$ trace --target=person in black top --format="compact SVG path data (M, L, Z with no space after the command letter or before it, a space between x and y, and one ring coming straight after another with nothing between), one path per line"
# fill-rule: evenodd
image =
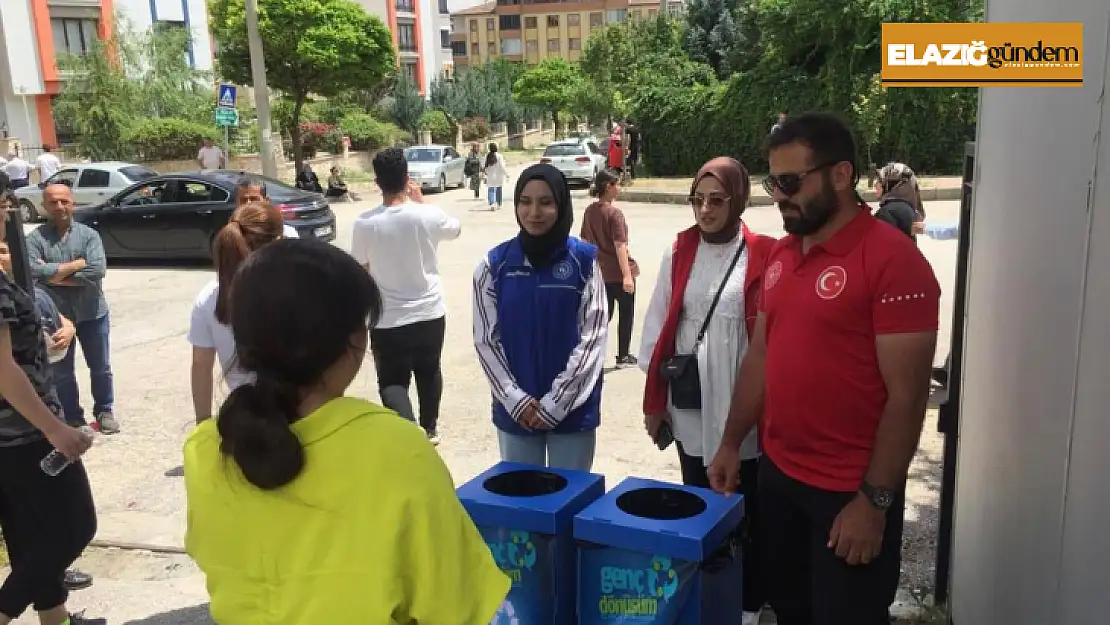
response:
M640 151L641 135L639 128L630 120L626 120L626 132L628 137L629 147L627 159L628 172L631 179L636 179L636 165L638 161Z
M308 163L304 163L300 172L296 178L296 187L303 190L319 193L323 193L324 191L317 176Z
M922 231L925 214L917 179L912 169L902 163L891 162L879 170L874 189L879 201L879 208L874 214L875 218L890 224L906 234L916 241L916 235Z

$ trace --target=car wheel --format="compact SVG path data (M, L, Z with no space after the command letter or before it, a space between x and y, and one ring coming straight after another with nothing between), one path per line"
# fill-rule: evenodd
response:
M21 200L19 203L21 213L21 217L24 223L34 223L39 221L38 211L32 202L28 200Z
M441 174L438 185L437 190L438 193L444 193L447 187L446 178L445 174Z

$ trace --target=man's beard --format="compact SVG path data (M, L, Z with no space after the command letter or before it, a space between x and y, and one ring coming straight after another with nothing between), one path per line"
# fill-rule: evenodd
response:
M796 210L796 214L789 215L783 214L783 228L787 233L800 236L812 235L826 225L837 212L838 202L835 192L829 185L824 185L820 195L812 199L803 206L787 201L778 202L780 210L785 209Z

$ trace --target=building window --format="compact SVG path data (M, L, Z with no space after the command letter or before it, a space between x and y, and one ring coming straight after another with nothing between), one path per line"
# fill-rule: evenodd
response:
M458 57L465 57L467 54L467 47L466 42L461 41L459 42L452 42L451 46L452 50L452 55Z
M641 12L638 8L637 10L632 10L630 16L631 21L635 22L640 21L642 16Z
M478 24L477 20L469 20L469 30L474 33L478 32Z
M445 15L449 15L450 13L448 6L447 0L439 0L438 5L439 13Z
M581 49L581 40L578 38L568 38L568 50L576 51Z
M580 26L580 15L577 13L572 13L567 16L568 20L567 22L568 26Z
M452 48L451 35L450 30L446 29L440 29L441 47L444 48Z
M648 12L648 17L649 19L653 19L657 17L657 10L655 9L649 9Z
M520 15L503 15L499 17L499 26L500 30L519 30L521 27L521 19Z
M547 26L550 28L559 28L559 15L547 15Z
M538 40L527 40L527 51L530 53L534 52L538 52Z
M494 42L489 42L487 45L487 54L492 57L497 55L497 44Z
M525 17L524 22L525 28L529 29L533 29L537 28L537 17Z
M589 16L589 21L591 29L601 28L604 24L604 17L603 13L599 12L592 12Z
M417 76L417 65L414 63L402 63L401 68L404 76L410 81L415 84L418 81Z
M471 43L471 56L477 57L480 56L480 45L477 43Z
M397 24L398 50L405 52L415 52L417 48L414 24L402 23Z
M415 11L415 4L414 0L396 0L396 9L400 11L412 13Z
M51 18L51 24L55 49L59 53L83 56L90 52L94 41L98 40L98 30L99 24L97 20L89 19Z
M510 38L501 40L501 55L520 55L522 52L522 40L518 38Z
M550 52L560 52L560 40L557 38L550 38L547 42L547 50Z
M619 9L615 10L608 10L606 13L606 21L609 23L621 23L625 21L627 16L627 10L623 9Z
M500 6L514 6L520 4L520 0L497 0L497 4Z
M493 31L496 29L495 20L492 18L487 18L486 23L486 31Z

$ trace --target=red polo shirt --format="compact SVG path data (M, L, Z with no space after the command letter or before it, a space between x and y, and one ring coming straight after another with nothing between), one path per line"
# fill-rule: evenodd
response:
M767 259L760 308L766 319L766 389L762 436L765 453L787 476L824 490L851 492L858 489L869 465L878 425L888 396L877 362L875 335L938 330L940 288L932 268L912 240L893 227L875 220L866 209L823 244L814 245L806 255L801 252L801 237L791 235L779 240Z

